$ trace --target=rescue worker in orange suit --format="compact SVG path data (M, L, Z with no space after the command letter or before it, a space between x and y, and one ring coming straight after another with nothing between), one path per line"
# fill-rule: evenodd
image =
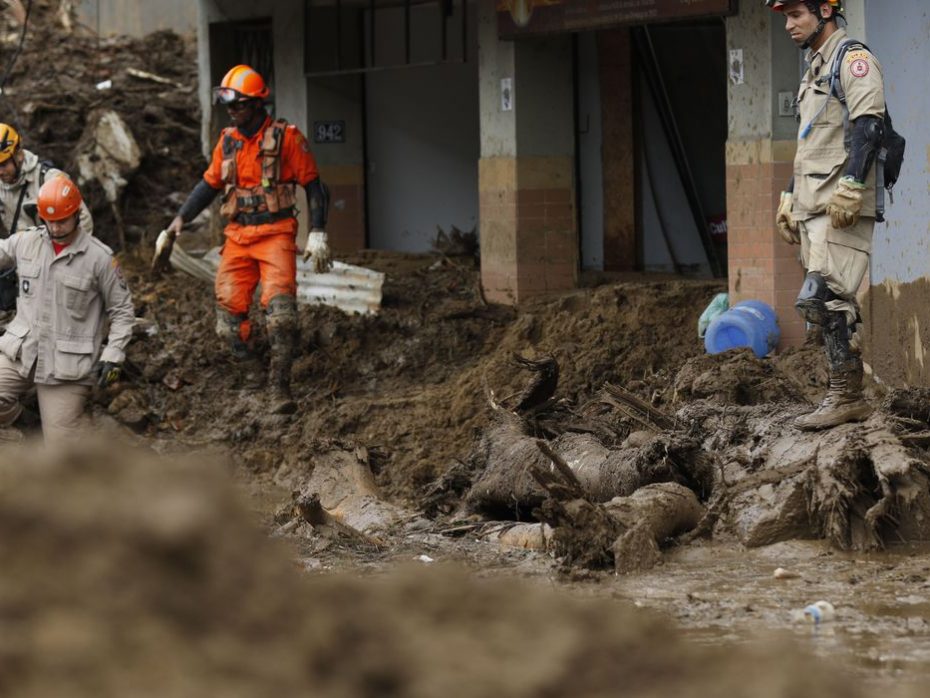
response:
M291 412L297 408L291 399L290 374L297 343L298 325L296 298L296 237L297 231L296 186L305 187L310 208L311 228L304 260L312 258L315 271L326 271L332 265L325 228L329 194L320 180L315 159L302 132L282 119L272 120L263 103L270 93L261 75L246 65L233 66L214 90L214 102L225 105L234 126L224 129L215 147L211 163L166 231L174 237L222 192L221 213L228 219L215 288L218 306L216 331L237 359L250 359L249 341L252 330L247 316L256 286L261 283L261 305L266 311L271 355L269 377L275 413Z

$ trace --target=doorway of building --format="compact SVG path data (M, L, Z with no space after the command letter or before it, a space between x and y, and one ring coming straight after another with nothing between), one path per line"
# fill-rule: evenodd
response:
M579 34L576 44L576 99L578 204L583 269L664 272L701 276L724 276L726 268L726 189L725 150L728 130L725 24L719 20L636 27Z
M727 79L725 23L718 21L639 27L633 30L635 88L638 132L637 173L642 269L708 276L726 276L726 203Z

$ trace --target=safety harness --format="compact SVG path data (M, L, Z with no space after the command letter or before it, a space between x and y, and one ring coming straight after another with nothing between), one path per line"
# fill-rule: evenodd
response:
M237 155L244 142L233 137L233 129L225 129L223 134L221 177L225 185L221 214L242 225L261 225L296 216L293 208L296 202L295 184L291 182L281 182L281 151L288 122L283 119L277 119L263 132L261 145L262 171L261 183L253 187L238 187Z

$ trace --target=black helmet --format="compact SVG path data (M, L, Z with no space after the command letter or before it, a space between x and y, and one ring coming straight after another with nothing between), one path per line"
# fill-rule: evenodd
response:
M768 7L776 11L783 11L785 6L797 2L802 2L809 6L816 4L828 4L832 6L835 13L841 16L845 16L845 9L843 0L763 0L766 7Z

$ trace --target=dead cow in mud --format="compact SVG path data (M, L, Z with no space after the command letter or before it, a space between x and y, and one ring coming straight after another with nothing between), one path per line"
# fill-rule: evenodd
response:
M539 414L528 417L497 405L499 418L485 433L469 458L477 472L465 502L472 512L498 517L540 520L553 527L553 548L567 563L597 568L612 567L619 572L648 568L659 560L659 546L673 540L683 543L703 535L734 540L752 548L790 539L825 539L841 549L870 550L900 541L930 540L930 456L921 448L930 444L930 396L914 391L899 392L886 400L868 421L814 433L799 432L792 424L795 417L809 407L799 392L788 391L782 404L717 404L714 400L696 399L669 416L619 388L610 386L594 401L601 411L585 406L558 430L551 419L545 422L546 440L539 440ZM745 374L745 357L737 354L708 367L704 381L732 382L728 362ZM757 374L760 379L788 384L794 378L780 373L777 364ZM740 394L764 394L752 385ZM598 420L584 422L594 413Z

